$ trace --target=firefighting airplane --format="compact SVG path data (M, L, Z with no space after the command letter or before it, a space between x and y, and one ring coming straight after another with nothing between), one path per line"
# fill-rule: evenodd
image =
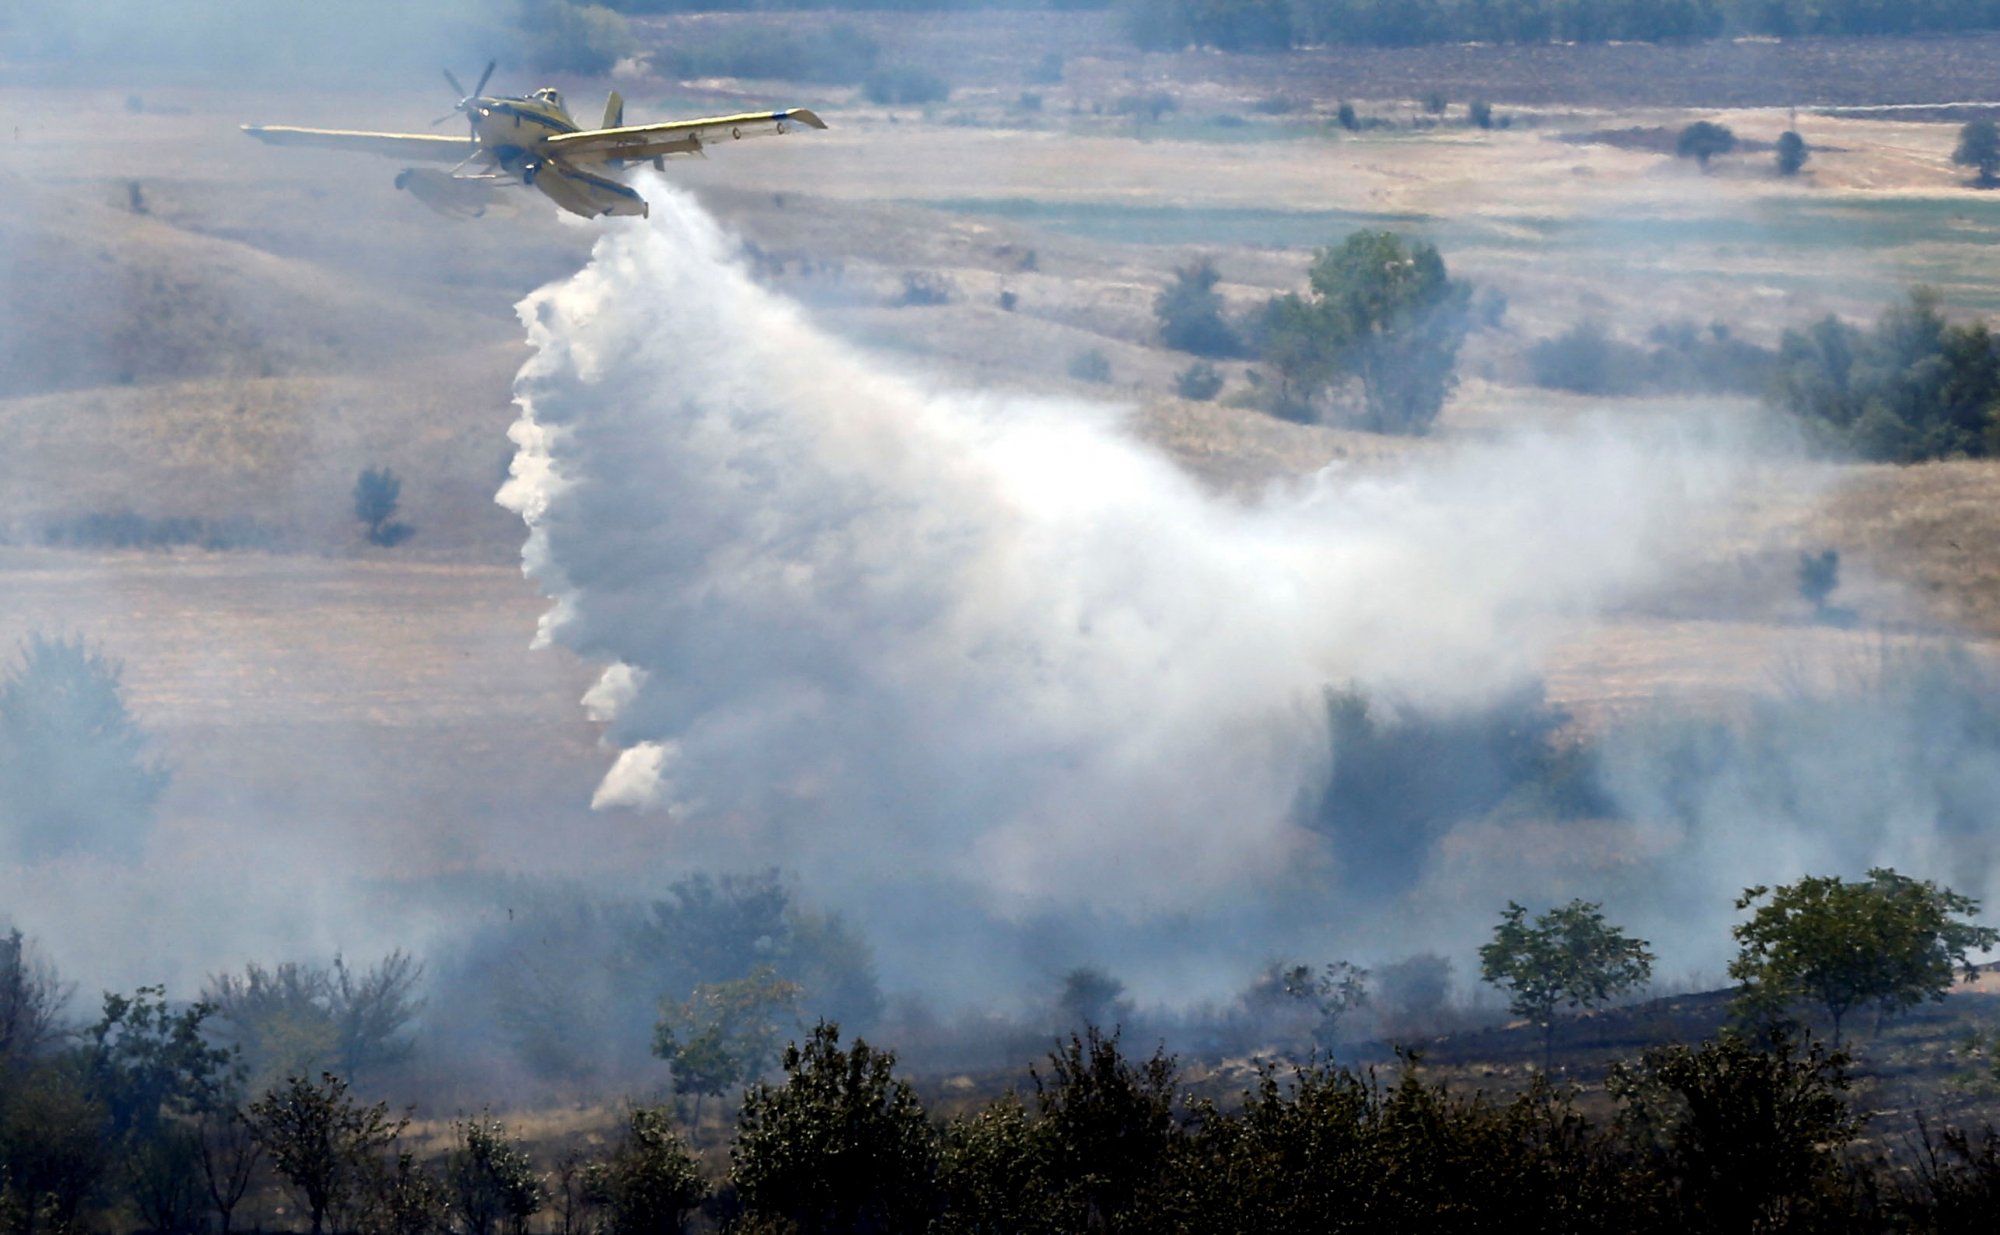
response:
M668 155L702 155L709 147L746 138L828 127L813 112L802 108L630 126L623 123L623 101L616 91L609 95L602 127L584 130L571 118L557 89L543 88L526 97L490 97L481 95L496 66L490 62L474 90L467 93L448 69L443 75L460 98L453 111L467 116L471 129L468 137L321 129L273 125L242 125L247 135L273 145L319 146L454 163L449 170L409 168L397 173L395 184L441 212L466 217L482 214L496 192L519 183L535 187L564 210L586 217L648 214L648 203L633 189L593 168L615 171L630 161L651 161L657 169Z

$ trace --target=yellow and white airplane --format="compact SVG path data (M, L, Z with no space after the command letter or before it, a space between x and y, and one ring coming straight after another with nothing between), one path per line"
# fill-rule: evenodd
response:
M268 144L330 147L455 164L448 170L409 168L397 173L395 184L441 212L464 216L482 214L495 191L516 185L534 186L563 209L587 217L648 214L648 205L639 194L609 174L634 161L650 161L658 168L666 156L701 155L710 147L752 137L828 127L813 112L802 108L630 126L623 124L623 100L615 91L609 97L602 127L584 130L571 118L557 89L543 88L526 97L490 97L481 95L496 66L490 62L474 90L467 92L447 69L445 79L461 97L454 110L466 116L471 128L467 137L256 125L243 125L245 133Z

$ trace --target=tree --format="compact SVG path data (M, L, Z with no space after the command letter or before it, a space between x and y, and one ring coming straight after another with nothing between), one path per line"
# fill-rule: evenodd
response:
M86 1077L56 1062L0 1086L0 1224L13 1235L33 1235L44 1230L58 1235L77 1230L77 1216L113 1164L114 1146L105 1134L106 1109L92 1094Z
M1491 941L1479 949L1482 979L1510 991L1510 1010L1537 1023L1542 1029L1545 1071L1551 1066L1556 1012L1561 1007L1590 1010L1649 981L1654 958L1646 941L1633 938L1604 920L1600 905L1578 899L1526 922L1526 908L1510 900Z
M1310 269L1308 295L1292 294L1269 301L1260 324L1266 358L1283 378L1280 409L1307 410L1322 391L1337 384L1358 387L1361 402L1353 423L1370 431L1410 434L1426 433L1456 381L1456 353L1469 329L1470 285L1450 279L1436 247L1383 231L1362 231L1336 247L1319 251Z
M933 1205L939 1148L930 1123L911 1085L893 1075L895 1055L873 1049L860 1038L843 1051L837 1026L821 1020L803 1047L788 1043L783 1060L783 1085L757 1084L746 1092L731 1157L731 1179L749 1215L786 1223L807 1235L850 1231L919 1232L926 1229Z
M1798 1001L1810 1001L1825 1009L1832 1022L1835 1047L1841 1040L1843 1018L1853 1008L1871 1005L1886 1016L1928 1000L1942 1000L1958 972L1973 976L1967 954L2000 943L2000 931L1968 921L1978 911L1979 902L1927 881L1914 880L1889 868L1872 868L1863 882L1815 875L1775 889L1760 885L1746 889L1735 907L1753 911L1751 918L1732 929L1740 948L1728 971L1740 985L1739 1004L1747 1012L1773 1016Z
M1778 172L1784 176L1796 176L1811 156L1810 147L1796 131L1786 130L1778 139L1775 150L1775 159Z
M690 1150L673 1129L669 1111L656 1108L636 1108L629 1113L625 1136L605 1161L591 1164L584 1172L583 1193L590 1202L605 1209L604 1235L678 1235L690 1215L710 1191Z
M1954 165L1974 168L1977 173L1977 184L1981 187L1990 187L1996 183L1996 173L2000 173L2000 126L1990 119L1978 119L1967 123L1961 129L1958 143L1952 156Z
M780 1018L788 1018L795 1010L801 988L781 978L766 964L735 981L700 984L686 1002L662 1001L660 1018L655 1029L653 1053L671 1064L676 1092L696 1095L695 1122L698 1131L701 1097L721 1095L764 1074L777 1056L781 1035Z
M200 1172L219 1222L219 1235L231 1235L234 1212L247 1193L263 1151L244 1112L232 1098L206 1104L195 1116L193 1130Z
M1340 1024L1351 1013L1369 1004L1369 971L1346 961L1335 961L1316 971L1307 964L1271 965L1247 993L1249 1001L1266 1009L1283 1009L1296 1015L1284 1019L1309 1019L1311 1044L1315 1051L1329 1052L1337 1042Z
M72 989L61 981L52 965L38 955L17 928L0 937L0 1080L17 1075L44 1056L63 1035L62 1013Z
M259 1084L269 1084L281 1077L329 1070L352 1081L366 1070L403 1060L413 1048L407 1032L424 1005L415 993L425 969L413 956L397 949L366 970L355 970L336 954L331 966L285 961L269 969L250 962L241 974L213 975L204 992Z
M1678 157L1695 159L1705 171L1711 158L1734 151L1737 141L1734 132L1725 126L1708 121L1696 121L1685 127L1677 137L1676 152Z
M86 1031L82 1056L95 1094L107 1110L109 1134L115 1139L145 1140L170 1121L205 1108L226 1091L235 1078L233 1053L209 1043L205 1025L215 1008L201 1001L175 1009L168 1003L163 986L139 987L131 997L105 992L100 1020Z
M1064 973L1054 1002L1061 1029L1079 1029L1091 1026L1114 1028L1131 1010L1131 1003L1124 998L1126 984L1104 970L1091 966L1082 966Z
M381 1165L382 1154L396 1143L409 1120L391 1118L386 1102L367 1107L348 1096L347 1081L325 1072L318 1083L295 1076L251 1104L247 1113L254 1136L309 1214L311 1235L322 1235L328 1211L339 1212L352 1204Z
M1160 292L1154 303L1154 312L1159 324L1161 339L1169 347L1203 357L1224 358L1240 354L1241 342L1223 316L1224 300L1214 289L1221 278L1211 260L1205 257L1192 264L1175 269L1173 283Z
M1812 1044L1803 1050L1782 1034L1761 1050L1741 1035L1727 1034L1694 1048L1679 1044L1646 1049L1638 1065L1614 1064L1607 1078L1606 1089L1619 1104L1619 1130L1660 1178L1671 1181L1666 1230L1719 1232L1830 1228L1811 1221L1811 1204L1843 1170L1842 1150L1861 1128L1847 1101L1847 1057Z
M165 769L144 757L148 739L126 710L121 691L122 666L86 644L82 638L52 638L35 633L21 645L19 660L0 682L0 825L7 827L16 859L34 860L76 849L119 856L131 850L152 820L154 807L168 780Z
M526 1151L506 1133L504 1125L489 1117L455 1120L452 1125L456 1141L445 1162L445 1181L456 1220L464 1235L493 1235L504 1219L509 1235L524 1235L528 1220L543 1207L547 1195Z
M1136 1067L1122 1057L1115 1034L1107 1038L1092 1027L1081 1038L1073 1034L1049 1056L1049 1075L1032 1068L1038 1118L1030 1127L1041 1190L1057 1217L1057 1230L1155 1230L1141 1211L1159 1189L1181 1131L1174 1117L1177 1062L1161 1050Z
M370 543L384 548L397 546L414 534L414 529L407 524L394 519L400 495L402 481L388 468L367 468L359 474L353 493L354 508L357 519L366 525L366 536Z

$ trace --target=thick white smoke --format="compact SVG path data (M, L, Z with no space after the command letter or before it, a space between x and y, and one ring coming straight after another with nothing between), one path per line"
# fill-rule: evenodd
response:
M723 231L691 198L656 180L644 186L654 214L609 232L586 269L520 306L536 353L519 377L514 476L499 498L529 523L525 568L554 600L540 635L610 666L587 702L622 752L599 790L599 803L670 812L662 839L697 859L784 865L822 899L864 916L922 884L978 912L1018 918L1074 910L1128 921L1234 913L1270 890L1322 878L1341 858L1294 824L1297 803L1325 773L1324 689L1348 683L1431 707L1481 704L1536 673L1544 650L1609 605L1659 581L1683 547L1708 531L1734 477L1724 453L1670 427L1592 427L1426 454L1390 474L1329 472L1251 507L1209 495L1122 428L1115 408L941 388L824 334L797 307L752 282Z

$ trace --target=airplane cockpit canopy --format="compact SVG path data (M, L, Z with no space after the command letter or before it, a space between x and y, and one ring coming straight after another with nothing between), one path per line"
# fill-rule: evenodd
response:
M563 100L559 91L552 87L543 87L534 93L535 98L557 107L563 107Z

